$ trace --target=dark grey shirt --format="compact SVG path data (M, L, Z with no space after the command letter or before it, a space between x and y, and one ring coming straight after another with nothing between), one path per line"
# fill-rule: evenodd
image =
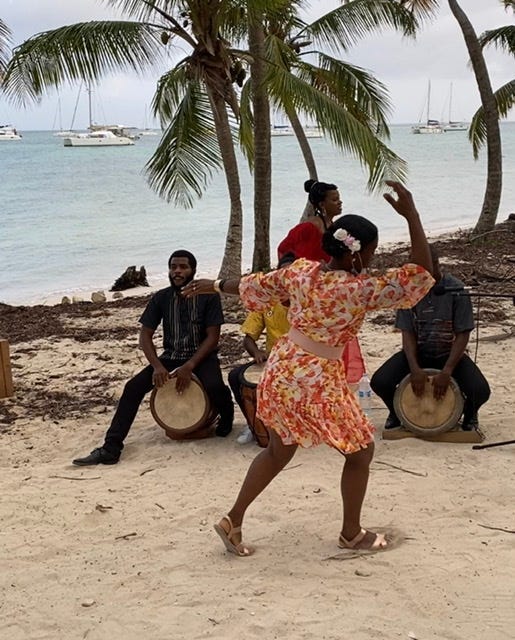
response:
M142 325L154 330L163 322L163 356L172 359L187 360L193 356L206 336L206 327L223 325L224 320L220 297L218 294L206 294L189 298L185 298L171 286L155 293L149 302L139 320Z
M473 313L470 297L454 295L450 292L435 296L434 286L425 297L412 308L397 311L395 326L400 329L415 334L417 339L417 351L419 356L429 358L447 357L450 352L456 333L471 331L474 327ZM439 287L452 288L462 288L464 285L460 280L449 274L445 273L438 284Z

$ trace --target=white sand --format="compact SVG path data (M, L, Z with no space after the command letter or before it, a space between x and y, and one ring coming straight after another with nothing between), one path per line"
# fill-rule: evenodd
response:
M5 401L18 416L15 428L1 434L1 553L0 638L7 640L43 639L142 640L256 638L384 640L414 638L421 640L506 640L515 638L515 445L473 452L470 444L429 443L411 438L395 442L378 441L363 517L365 526L390 529L406 540L398 547L374 556L343 559L336 545L341 522L339 485L342 457L325 447L300 452L249 511L244 536L258 547L254 557L242 559L227 554L211 526L228 508L258 447L235 442L242 424L241 415L230 438L178 443L168 439L152 419L147 403L141 407L119 465L81 468L71 466L71 459L99 445L111 415L100 402L96 413L62 420L44 420L17 409L17 398ZM57 338L11 346L17 395L39 385L80 393L81 385L94 385L96 372L111 376L111 388L104 391L119 395L124 381L145 362L134 337L118 342L81 342ZM479 416L488 442L515 438L513 392L515 386L514 339L480 342L478 363L491 383L492 397ZM362 343L370 372L399 347L400 335L368 321L363 330ZM136 326L138 311L117 309L104 322ZM372 415L379 426L386 416L378 401ZM489 529L480 525L511 529L511 533ZM382 462L421 474L405 473ZM490 327L489 333L501 333L501 327Z

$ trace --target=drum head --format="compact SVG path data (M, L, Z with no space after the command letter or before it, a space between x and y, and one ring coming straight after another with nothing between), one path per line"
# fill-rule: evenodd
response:
M254 362L251 362L242 370L240 383L246 386L251 387L256 387L260 380L263 373L265 367L265 363L261 364L258 364Z
M172 375L166 384L153 390L150 399L150 406L152 414L157 423L168 432L175 433L179 435L193 432L205 425L211 415L210 404L206 394L199 380L194 375L185 391L180 395L176 390L176 378Z
M410 381L410 375L406 376L397 387L394 397L394 407L402 425L407 429L419 435L435 435L452 429L458 421L463 411L464 398L455 380L451 378L449 386L444 397L438 401L434 399L431 378L441 372L436 369L423 369L429 376L422 397L417 397L413 392Z

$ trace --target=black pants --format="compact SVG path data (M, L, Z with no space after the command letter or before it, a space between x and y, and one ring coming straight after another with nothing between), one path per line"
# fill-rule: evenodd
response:
M244 416L245 416L245 412L242 398L241 389L241 373L248 365L248 363L236 367L231 370L228 375L228 381L234 397Z
M463 355L453 371L452 375L465 397L463 417L463 425L468 425L471 419L476 416L479 409L488 399L490 395L490 389L487 381L475 363L467 355ZM402 351L395 354L382 365L373 375L370 382L372 390L381 398L388 408L392 416L397 417L393 405L393 399L396 388L403 378L411 372L405 353ZM425 358L419 358L419 365L423 368L434 368L440 370L444 367L447 357L433 359Z
M153 389L152 377L153 367L148 365L131 379L126 384L110 426L105 437L104 448L114 454L119 454L123 448L123 443L132 425L144 396ZM193 372L199 379L212 404L218 411L220 415L219 426L223 432L231 430L234 414L234 407L230 391L223 381L219 361L216 354L211 354L196 367ZM186 362L185 360L172 360L165 358L159 359L168 371L178 368Z

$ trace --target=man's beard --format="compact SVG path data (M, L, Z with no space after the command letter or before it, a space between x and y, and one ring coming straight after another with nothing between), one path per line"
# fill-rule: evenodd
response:
M172 276L169 275L169 280L171 285L174 289L179 290L181 289L194 279L194 274L192 274L192 275L188 277L176 282L174 281Z

